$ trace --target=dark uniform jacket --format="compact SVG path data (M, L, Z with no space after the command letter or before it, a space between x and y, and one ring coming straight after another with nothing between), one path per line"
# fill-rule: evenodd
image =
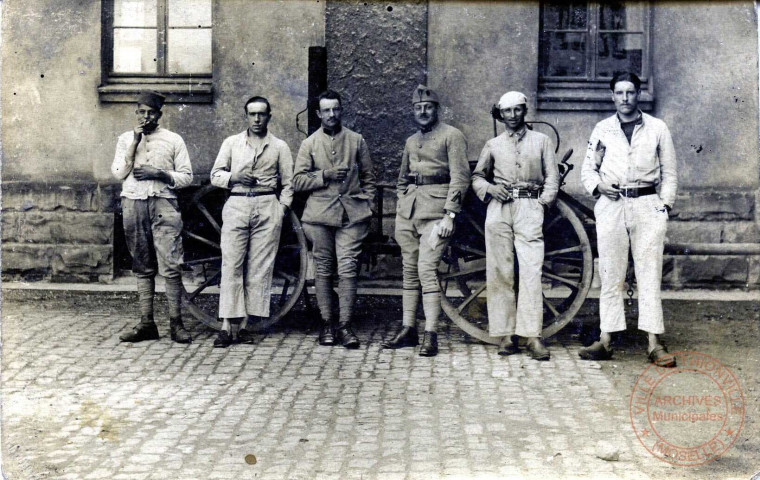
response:
M344 212L349 220L348 225L369 219L371 215L371 207L376 191L376 179L366 142L361 135L343 127L333 138L321 128L303 141L295 162L293 184L294 192L310 192L301 220L306 223L333 226L343 226ZM324 177L323 171L337 166L344 166L350 169L344 182L327 181Z
M421 219L425 220L440 219L444 214L444 210L459 213L462 207L462 203L469 187L471 175L467 157L467 144L463 133L456 128L439 121L431 131L424 133L420 131L408 138L404 149L397 187L397 214L406 219ZM408 178L410 171L424 177L448 176L451 180L438 184L428 184L418 185Z

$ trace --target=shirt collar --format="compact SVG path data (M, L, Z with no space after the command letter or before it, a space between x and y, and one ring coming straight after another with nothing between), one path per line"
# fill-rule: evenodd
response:
M270 135L271 135L269 131L266 132L268 133L264 136L262 144L262 149L268 145L270 141ZM244 140L247 145L254 146L248 141L249 139L249 130L247 129L243 132L243 136Z
M505 131L506 135L510 138L514 138L518 140L522 139L525 135L527 131L527 126L523 125L521 129L514 132L512 132L508 130Z
M335 129L331 132L328 132L324 127L320 127L320 129L324 135L331 137L337 137L341 132L342 134L343 130L342 124Z
M644 116L642 111L638 109L638 117L635 121L635 125L643 125L644 121ZM615 117L619 126L625 123L621 121L618 112L617 114L616 112ZM629 122L624 122L627 123L631 123Z
M440 118L433 126L428 129L419 128L419 133L424 134L429 133L435 131L440 128L441 123Z

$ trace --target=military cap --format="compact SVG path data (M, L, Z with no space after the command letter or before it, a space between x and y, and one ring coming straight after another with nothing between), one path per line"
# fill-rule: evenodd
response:
M412 99L412 104L423 102L429 102L440 103L438 96L435 92L424 85L420 84L416 88L413 94Z
M504 94L500 99L497 106L501 109L507 108L522 104L527 105L527 98L524 94L515 91L511 91Z
M146 92L141 92L138 98L137 103L147 105L157 110L159 110L163 107L165 100L164 96L155 92L149 91L144 91Z

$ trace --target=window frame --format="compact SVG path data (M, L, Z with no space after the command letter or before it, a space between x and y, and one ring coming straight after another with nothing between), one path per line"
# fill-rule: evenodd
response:
M212 5L211 33L212 51L212 73L182 74L160 73L166 72L168 29L167 0L156 0L157 8L157 23L156 27L157 45L157 73L130 73L113 71L115 0L101 0L101 82L98 91L101 102L130 103L135 102L142 91L153 90L166 96L166 103L211 103L213 99L213 47L214 43L213 0L209 0Z
M654 105L654 84L652 72L652 40L653 9L651 1L643 1L643 31L635 30L599 30L600 5L604 2L589 0L587 3L589 11L585 33L588 46L586 53L586 77L544 77L541 73L545 61L543 44L544 24L544 7L546 2L541 0L539 14L539 30L538 51L539 49L537 108L541 110L578 110L611 111L615 109L611 97L609 82L611 78L596 78L596 69L598 36L603 33L643 33L644 48L642 53L641 92L639 107L645 111L651 111Z

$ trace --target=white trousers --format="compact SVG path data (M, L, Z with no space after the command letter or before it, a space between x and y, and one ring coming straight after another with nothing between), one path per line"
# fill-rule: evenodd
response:
M524 337L541 337L543 314L543 302L541 278L544 255L544 245L542 228L544 216L543 206L536 199L520 198L508 203L502 203L494 199L488 205L485 225L487 293L487 304L489 323L489 334L493 336L518 335ZM519 293L516 305L514 287L514 253L516 249L519 266Z
M236 318L251 315L269 317L271 288L274 265L284 215L281 205L275 195L257 197L231 196L224 205L221 238L222 260L222 272L220 288L219 318Z
M601 282L600 303L600 331L608 333L626 330L623 295L629 248L632 252L637 283L639 312L638 328L652 334L664 334L664 326L660 292L662 273L664 239L666 234L668 214L659 195L654 194L635 198L620 198L614 201L604 196L599 199L595 206L597 241Z

